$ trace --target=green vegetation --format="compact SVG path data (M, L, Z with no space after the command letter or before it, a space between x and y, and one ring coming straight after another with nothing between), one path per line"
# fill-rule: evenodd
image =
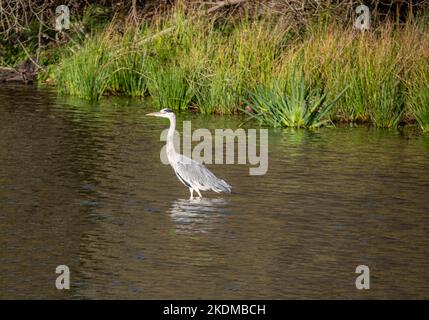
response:
M112 54L106 47L106 43L101 39L93 39L93 41L87 41L81 49L80 47L78 54L73 55L73 58L65 59L61 62L61 67L54 69L53 74L59 92L74 95L83 98L98 99L102 96L106 89L111 83L112 74L110 69Z
M338 23L329 13L308 20L306 24L294 24L278 17L245 13L237 17L223 17L198 14L179 5L168 14L147 20L137 25L132 23L118 30L117 23L114 22L78 43L69 43L69 50L62 50L58 62L48 68L43 78L51 78L61 93L74 95L88 99L100 99L106 94L120 94L139 97L150 96L158 107L168 107L175 110L191 109L206 114L232 114L244 112L264 125L274 126L314 128L337 122L368 122L378 127L395 128L401 123L418 122L423 131L429 131L429 92L427 85L429 78L428 62L429 40L427 25L422 17L416 22L411 20L402 23L385 21L370 31L356 31L351 24Z
M250 94L249 105L244 111L262 124L266 124L275 127L317 128L326 124L331 123L331 121L327 116L332 108L347 88L343 90L340 95L330 102L326 102L326 95L314 90L305 84L305 80L303 76L297 77L294 71L291 77L289 86L280 86L278 82L274 82L270 87L264 85L256 87Z
M429 132L429 86L428 88L429 80L429 38L426 34L426 38L422 39L418 49L421 53L416 61L415 60L411 69L410 74L407 80L407 97L406 99L407 107L411 115L410 117L415 118L424 132Z

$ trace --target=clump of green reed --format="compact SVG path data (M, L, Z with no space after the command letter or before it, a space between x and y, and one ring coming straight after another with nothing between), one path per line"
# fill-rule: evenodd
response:
M77 96L84 99L97 100L102 96L109 84L112 73L112 66L110 62L113 57L108 45L108 40L104 34L97 40L85 41L80 48L74 48L78 52L67 55L53 71L53 77L59 92Z
M215 38L209 48L207 66L206 71L201 79L198 89L196 102L199 109L202 113L212 113L229 114L237 112L244 94L251 88L262 81L266 81L273 76L273 71L282 52L285 44L289 38L288 30L283 25L268 18L254 20L247 18L242 20L230 30L229 20L219 27L217 31L212 31L209 37L214 34Z
M364 122L369 120L378 127L396 127L400 120L404 105L404 89L401 80L405 62L402 57L399 43L393 30L389 26L373 32L360 32L349 28L345 28L334 25L310 31L295 54L299 57L298 62L302 67L311 86L326 91L329 98L335 98L346 86L350 87L341 97L335 112L332 116L337 120L351 122L359 121ZM294 63L292 58L288 58L285 63L290 64Z
M58 90L62 93L66 93L77 96L82 98L98 100L103 94L108 86L111 74L106 65L109 61L108 54L105 50L89 45L85 45L85 48L80 50L79 54L64 60L58 69L55 77Z
M313 87L323 89L327 94L328 98L333 99L343 91L345 86L349 86L349 88L340 98L335 109L335 113L330 115L336 120L349 121L366 120L367 116L366 111L366 104L364 100L364 90L361 86L359 79L356 75L356 68L353 50L353 44L354 36L349 30L345 30L335 24L324 28L317 28L318 32L313 31L307 40L305 39L300 50L299 64L302 64L306 77Z
M187 21L182 10L178 9L166 20L157 22L155 35L162 34L150 43L152 56L149 61L148 70L148 90L158 107L168 107L174 110L183 110L188 109L195 94L195 79L201 68L201 64L203 60L200 35L203 31L201 22L197 19L193 21Z
M275 81L268 85L259 85L250 93L247 101L248 107L244 110L251 118L256 120L260 123L275 127L284 127L307 128L314 129L326 125L332 124L329 114L335 104L346 89L345 89L332 101L327 101L327 95L319 90L314 89L307 85L303 75L297 77L294 70L291 77L289 85Z
M235 112L239 102L240 96L240 79L234 73L223 70L220 72L215 72L211 75L207 75L208 79L199 85L196 94L196 104L199 111L204 114L211 114L215 113L222 114L230 114Z
M426 56L422 56L414 65L410 72L409 78L407 80L407 107L418 123L421 128L424 132L429 132L429 91L428 87L429 79L429 49L426 49Z
M112 66L114 71L108 89L114 92L122 93L133 97L140 96L144 96L148 90L148 80L147 76L148 64L148 54L146 46L139 40L146 35L147 28L145 26L140 29L133 27L126 30L121 38L114 40L118 43ZM116 50L112 46L111 50Z
M392 30L383 30L379 36L362 34L358 40L357 48L356 69L351 68L351 72L355 72L353 84L359 96L357 102L365 104L365 108L368 115L376 126L389 128L398 126L404 105L404 97L401 79L402 63L399 48L392 34Z
M186 110L189 106L194 94L190 83L187 77L187 70L181 66L169 65L165 67L161 65L154 63L151 67L149 74L150 79L149 84L149 91L156 104L159 108L163 108L167 107L174 110Z
M207 64L207 68L203 72L199 74L198 86L196 88L196 104L199 111L204 114L218 113L221 114L230 114L234 112L238 105L240 97L242 79L239 73L234 69L234 65L229 61L228 57L215 53L210 58L212 59Z

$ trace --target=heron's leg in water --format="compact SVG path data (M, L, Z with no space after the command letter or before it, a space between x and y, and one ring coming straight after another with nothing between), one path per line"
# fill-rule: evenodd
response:
M200 198L202 198L202 196L199 190L197 188L196 190Z
M190 197L191 201L193 198L193 191L195 191L191 188L189 188L191 194Z

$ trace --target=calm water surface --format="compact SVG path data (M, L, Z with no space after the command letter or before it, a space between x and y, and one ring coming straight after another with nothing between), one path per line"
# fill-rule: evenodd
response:
M160 132L169 125L167 120L143 116L154 108L138 100L111 98L95 104L76 99L56 97L52 92L26 87L1 86L0 92L0 298L85 298L89 299L110 298L140 299L175 298L429 298L429 136L422 136L414 130L394 131L354 128L323 129L317 132L269 130L269 170L265 176L250 176L248 165L210 165L210 169L233 185L232 195L204 194L208 197L190 203L188 190L178 181L171 168L160 163L159 152L164 143L159 140ZM237 128L240 122L236 119L181 114L179 120L192 119L192 128ZM59 292L55 287L55 267L62 264L69 266L71 273L71 290ZM362 264L370 266L371 290L361 291L355 289L355 267Z

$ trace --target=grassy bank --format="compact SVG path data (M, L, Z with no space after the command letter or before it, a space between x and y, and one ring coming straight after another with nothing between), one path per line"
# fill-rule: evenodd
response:
M106 94L121 94L133 96L150 96L158 106L179 110L193 109L202 113L232 114L243 112L263 124L274 126L315 127L337 122L369 122L378 127L394 128L403 123L417 122L424 131L429 131L429 92L427 85L429 78L429 34L426 27L412 21L401 25L389 21L369 32L360 32L326 17L311 21L303 27L293 25L279 18L246 16L234 21L185 12L178 7L168 16L126 28L119 33L114 24L65 52L57 64L49 69L47 76L53 79L60 92L88 99L99 99Z

